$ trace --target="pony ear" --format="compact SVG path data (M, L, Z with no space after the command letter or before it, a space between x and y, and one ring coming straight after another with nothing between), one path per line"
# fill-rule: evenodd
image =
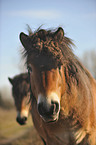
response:
M60 26L58 29L54 34L55 39L59 41L63 39L62 38L64 37L64 31Z
M20 40L25 49L27 50L27 49L29 45L30 40L29 36L25 34L22 32L20 34Z
M9 76L8 78L9 82L13 85L13 78L12 80Z

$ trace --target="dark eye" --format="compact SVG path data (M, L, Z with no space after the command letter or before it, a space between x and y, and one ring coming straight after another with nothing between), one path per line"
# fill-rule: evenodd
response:
M59 66L59 72L61 70L61 66Z
M59 71L60 76L61 74L61 66L58 67Z
M27 67L28 73L31 73L32 72L32 68L31 65L28 65Z

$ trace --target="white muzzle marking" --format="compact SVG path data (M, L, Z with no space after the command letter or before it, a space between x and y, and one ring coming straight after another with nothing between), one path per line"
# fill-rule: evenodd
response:
M21 117L20 118L24 117L28 117L28 111L26 110L22 110L21 112L18 111L17 113L17 117Z
M42 95L44 94L40 94L39 93L38 98L37 104L42 103L46 104L46 107L49 108L49 107L52 102L52 101L57 102L58 102L59 106L59 110L58 113L60 110L60 100L58 96L55 92L52 92L50 93L46 96Z

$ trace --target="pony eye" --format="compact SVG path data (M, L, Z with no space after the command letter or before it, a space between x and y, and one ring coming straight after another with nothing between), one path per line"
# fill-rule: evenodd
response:
M59 66L59 72L61 70L61 66Z
M27 67L28 73L31 73L32 72L32 68L29 64Z
M58 67L59 71L60 76L61 75L61 71L59 70L61 70L61 66Z

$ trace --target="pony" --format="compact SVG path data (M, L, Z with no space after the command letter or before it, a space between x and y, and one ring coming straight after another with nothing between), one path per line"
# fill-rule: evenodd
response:
M25 125L27 122L29 111L32 116L31 103L32 99L30 102L30 85L28 73L22 73L18 75L17 75L12 78L9 77L8 79L12 86L12 91L13 97L15 104L15 106L17 110L17 114L16 121L21 125ZM36 119L37 121L32 120L34 121L34 125L37 124L39 125L39 118L38 120ZM41 139L42 140L44 145L46 145L42 137L41 136L41 132L40 135L39 135ZM43 134L43 129L42 131L41 128L38 127L39 130L41 130ZM37 126L34 127L37 128Z
M28 116L29 113L31 108L31 104L29 100L30 100L30 87L28 73L22 73L20 74L13 77L15 78L11 78L9 77L8 79L12 86L12 91L13 97L15 104L16 109L17 111L17 115L16 119L19 124L22 125L26 124Z
M29 74L32 102L31 100L32 108L32 117L35 123L36 128L38 132L42 137L46 145L86 145L96 145L96 81L75 55L72 48L74 45L71 39L65 36L64 29L61 27L54 31L51 30L39 29L33 33L33 32L28 35L22 32L20 34L20 40L24 48L24 56L26 59ZM39 121L39 125L38 123L37 119ZM42 131L40 131L43 130L43 134Z

